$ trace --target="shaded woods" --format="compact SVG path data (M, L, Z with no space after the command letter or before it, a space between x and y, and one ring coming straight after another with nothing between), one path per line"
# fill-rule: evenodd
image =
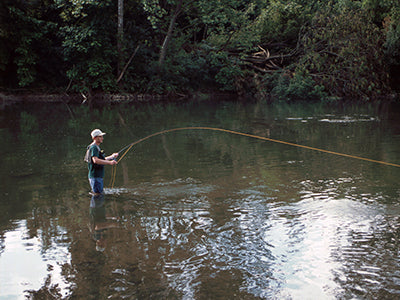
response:
M116 1L70 0L3 0L0 5L0 91L7 93L55 93L80 94L90 99L92 95L101 93L114 94L186 95L215 92L225 92L254 97L285 101L308 100L336 100L347 98L368 101L398 93L400 61L400 2L392 0L362 0L358 1L340 0L323 1L315 0L250 0L196 0L122 0Z

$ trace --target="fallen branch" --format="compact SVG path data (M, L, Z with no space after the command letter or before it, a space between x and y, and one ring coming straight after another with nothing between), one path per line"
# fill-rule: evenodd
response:
M266 57L255 57L255 56L244 58L244 60L249 62L256 63L265 63L269 61L276 60L274 59L279 59L288 58L294 56L294 52L293 54L277 55Z

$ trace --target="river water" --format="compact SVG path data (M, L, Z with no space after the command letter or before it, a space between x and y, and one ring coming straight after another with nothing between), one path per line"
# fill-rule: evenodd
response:
M119 163L116 170L106 166L105 195L95 198L90 195L86 166L83 159L92 128L100 128L107 133L101 148L109 154L153 133L172 128L200 126L221 128L400 165L400 107L392 105L267 104L216 100L179 103L114 105L91 110L84 106L68 106L64 104L27 104L8 107L0 112L1 162L0 213L0 299L322 299L391 299L400 297L400 191L399 182L400 168L228 133L206 130L185 130L161 134L136 144Z

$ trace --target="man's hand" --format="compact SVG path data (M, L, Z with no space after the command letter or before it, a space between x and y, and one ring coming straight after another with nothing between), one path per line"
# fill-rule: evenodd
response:
M116 153L111 154L113 155L108 156L105 158L106 160L111 161L115 160L118 156L120 154Z
M110 163L111 161L111 165L116 165L118 163L116 159L117 158L119 154L117 153L114 153L108 157L111 159Z

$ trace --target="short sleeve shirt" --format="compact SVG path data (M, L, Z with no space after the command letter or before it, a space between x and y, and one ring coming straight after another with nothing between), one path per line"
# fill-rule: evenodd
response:
M93 163L92 158L93 157L97 157L101 159L105 159L105 158L99 146L92 144L89 149L89 157L88 168L89 172L88 177L91 178L104 178L104 165L101 165Z

